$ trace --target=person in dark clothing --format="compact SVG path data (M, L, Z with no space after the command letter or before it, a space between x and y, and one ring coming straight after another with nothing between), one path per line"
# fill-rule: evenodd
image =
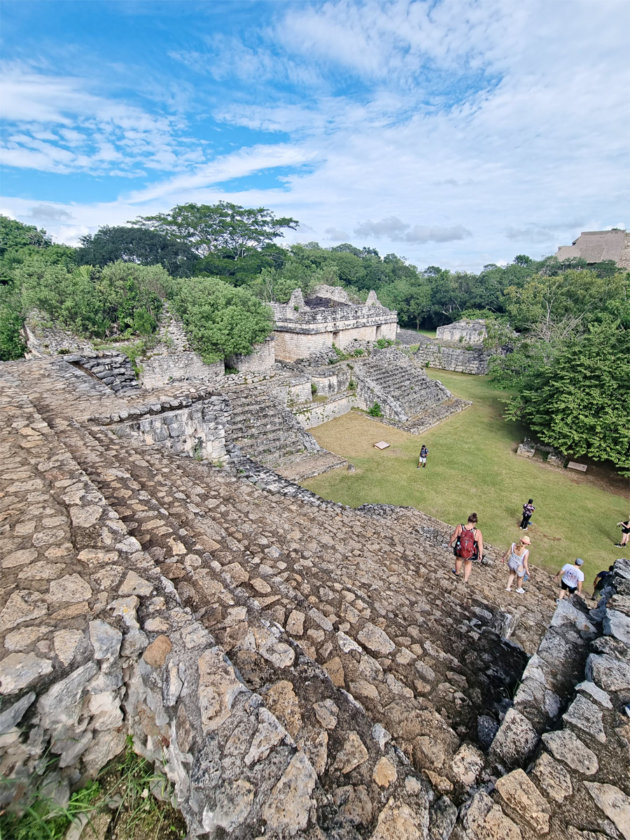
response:
M630 538L630 514L627 520L617 523L618 527L621 527L622 533L621 542L614 544L619 547L623 547L627 546Z
M426 468L427 457L429 452L428 448L423 444L420 451L417 468L421 467Z
M523 513L522 520L520 526L521 529L527 530L531 518L535 509L533 503L533 499L530 498L527 503L523 505Z
M600 571L595 577L593 585L593 598L598 599L602 591L612 576L614 565L610 565L608 571Z

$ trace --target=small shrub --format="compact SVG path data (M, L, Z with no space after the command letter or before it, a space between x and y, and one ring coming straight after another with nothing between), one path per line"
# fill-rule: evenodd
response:
M225 368L225 375L235 375L239 373L238 369L226 365Z
M375 343L379 349L384 349L393 345L394 341L384 338L379 338Z
M356 357L360 357L360 356L364 355L365 351L361 348L356 348L358 349L355 349L352 355Z
M368 414L373 417L382 417L383 413L380 405L378 402L374 402L373 406L368 410Z
M348 384L348 389L351 391L355 391L357 386L357 385L356 381L351 379Z
M311 383L311 392L312 396L315 396L317 394L318 390L317 386L315 383Z

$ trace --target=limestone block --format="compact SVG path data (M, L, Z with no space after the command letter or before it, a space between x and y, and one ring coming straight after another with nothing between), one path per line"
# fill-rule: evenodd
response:
M88 662L73 672L64 679L52 685L48 691L39 698L37 706L42 726L47 729L52 730L75 725L81 712L82 700L86 692L88 683L97 672L99 667L93 662Z
M630 646L630 617L617 610L608 608L606 611L603 624L605 633L618 639L626 645Z
M335 759L333 770L340 770L342 774L347 774L365 762L368 758L369 754L359 736L356 732L352 731L346 736L344 744Z
M367 788L363 785L352 786L348 785L337 788L334 793L334 801L339 815L343 820L355 826L366 825L371 821L373 812L372 805Z
M13 704L0 713L0 735L3 735L17 726L25 713L30 707L36 698L35 692L31 691Z
M566 730L562 730L543 734L542 739L555 758L562 761L574 770L586 776L590 776L597 772L599 766L597 758L594 753L579 740L573 733Z
M245 764L249 767L266 758L273 749L284 740L286 736L286 732L275 717L266 708L262 707L258 713L258 726L251 742L249 750L244 760Z
M630 663L624 662L607 654L600 655L590 654L587 661L585 670L587 678L593 681L601 688L606 691L627 691L630 687Z
M71 574L51 582L49 589L49 600L52 604L67 603L76 603L88 600L92 594L92 590L89 584L77 574Z
M452 767L453 777L467 788L472 786L475 782L485 762L485 758L482 752L470 744L463 744L459 749L453 758Z
M597 805L615 825L618 830L626 840L630 840L630 798L618 788L611 785L585 782L585 786Z
M244 779L236 779L238 780L225 782L216 795L216 805L213 810L207 805L203 811L202 822L203 828L214 835L216 829L222 829L226 832L231 832L246 820L254 800L255 794L255 789L253 785Z
M161 634L144 650L143 657L144 661L153 668L159 668L163 666L168 656L172 649L172 644L168 636Z
M587 732L593 737L602 743L606 743L606 736L604 730L602 717L603 715L601 708L596 705L583 696L579 694L575 699L567 711L563 716L563 720L567 723L571 724Z
M306 828L310 819L310 811L314 804L311 798L312 793L317 781L317 777L314 769L302 752L298 752L294 756L280 779L273 788L262 810L262 815L267 823L270 832L284 832L284 836L293 837Z
M74 630L60 630L53 635L53 647L56 654L64 665L69 665L84 644L85 636L82 631Z
M532 753L539 741L538 734L526 717L513 707L507 712L491 746L491 752L498 756L510 766L524 763L528 756Z
M517 825L505 815L499 805L496 805L486 792L480 791L474 796L470 805L463 818L463 823L471 840L521 840L522 836L521 832Z
M313 709L318 721L325 729L332 730L336 727L339 711L334 701L327 699L313 704Z
M119 589L119 595L124 596L130 595L145 596L149 596L152 594L154 587L150 582L142 578L133 571L129 571Z
M369 622L366 623L357 636L358 641L374 653L385 655L395 650L395 645L384 631Z
M517 812L531 827L539 836L549 833L549 805L523 770L518 769L498 779L495 787L506 804Z
M47 605L44 597L37 592L33 592L29 590L20 590L11 594L5 606L0 613L0 632L3 632L23 622L33 620L41 617L47 613Z
M406 803L397 801L392 797L380 813L375 830L371 836L371 840L391 840L395 838L399 840L423 840L426 836L426 827L423 831L422 823L417 812Z
M50 673L53 669L52 663L48 660L39 657L32 653L11 653L0 662L0 693L4 695L12 695L37 683L40 678Z
M387 788L397 780L397 772L395 767L387 757L383 756L377 763L374 768L372 776L375 783L380 787Z
M268 690L264 696L266 704L273 715L278 717L292 737L296 737L302 726L302 718L300 710L300 706L298 698L294 691L292 683L286 680L280 680L272 685Z
M299 636L303 635L303 631L305 616L305 614L297 610L292 610L288 618L286 625L286 629L289 634L295 636Z
M548 796L556 802L561 803L568 797L572 795L573 791L570 775L562 764L556 761L547 752L542 752L536 762L533 769L533 773Z
M94 650L94 656L96 660L113 659L118 655L122 641L122 633L108 623L101 620L95 620L89 623L89 629L90 641Z
M213 648L203 652L198 660L199 681L198 697L202 728L205 734L216 730L230 716L233 703L237 696L246 690L244 685L238 680L232 668L225 660L219 648Z

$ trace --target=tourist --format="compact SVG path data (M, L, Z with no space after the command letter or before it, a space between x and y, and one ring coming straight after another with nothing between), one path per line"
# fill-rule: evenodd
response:
M508 568L510 571L506 587L506 591L511 591L514 580L517 579L518 585L515 591L520 594L524 594L523 582L526 575L529 575L529 569L528 565L530 538L525 535L520 539L518 543L512 543L511 547L505 552L502 558L503 563L507 562Z
M630 538L630 513L626 521L622 521L616 524L619 528L621 526L622 532L621 542L617 543L616 546L621 547L627 546Z
M560 579L561 589L558 600L563 600L566 596L567 592L573 595L576 591L581 595L584 578L584 574L580 568L584 562L582 558L577 558L573 564L569 563L565 564L559 572L554 576L556 581Z
M468 582L472 569L473 561L481 560L483 556L483 539L481 530L477 527L478 517L473 511L468 518L467 524L459 524L449 540L449 547L455 546L454 550L455 558L455 567L451 571L459 577L463 562L464 572L464 583Z
M520 526L521 529L527 530L531 518L535 509L533 503L533 499L530 498L527 503L523 505L523 511L522 520Z
M598 599L602 591L612 576L614 565L610 565L608 571L600 571L596 576L593 583L593 598Z
M424 469L426 466L427 458L429 451L426 445L422 444L419 456L417 468L423 467Z

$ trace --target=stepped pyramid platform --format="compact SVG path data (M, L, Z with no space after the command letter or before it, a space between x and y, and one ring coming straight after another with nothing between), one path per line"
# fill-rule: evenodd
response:
M453 577L446 543L450 527L415 510L367 505L357 510L322 500L239 452L221 468L165 448L172 435L148 442L120 432L132 418L146 418L146 395L114 396L102 383L58 359L4 363L0 368L0 506L2 589L0 613L1 768L9 782L0 792L1 805L21 797L41 772L60 798L121 750L129 733L137 750L160 765L171 779L191 837L232 838L268 837L481 840L492 837L592 840L593 836L623 837L628 782L620 771L630 742L619 705L630 686L628 646L623 641L630 589L630 565L619 562L609 610L584 620L584 611L557 613L552 579L539 569L522 599L504 591L505 571L489 546L490 564L477 567L468 586ZM579 636L583 643L556 705L535 697L538 671L532 665L517 704L512 700L530 655L553 664L548 627L554 615L554 649ZM187 398L170 393L151 404L157 430L164 429ZM208 404L200 416L218 446L222 433ZM44 767L43 752L61 757L57 766ZM585 669L589 689L573 693ZM206 400L231 398L207 393Z
M428 377L422 367L396 348L389 348L376 352L368 359L357 364L354 373L358 383L357 395L368 406L378 402L386 418L410 432L418 434L449 416L466 408L471 403L454 397L441 383Z

